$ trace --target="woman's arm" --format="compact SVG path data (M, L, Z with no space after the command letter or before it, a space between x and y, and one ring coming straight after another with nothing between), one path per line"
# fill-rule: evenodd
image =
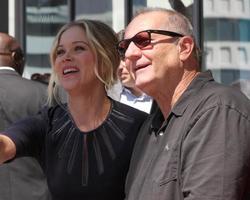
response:
M28 156L35 157L39 157L43 147L44 147L45 136L48 125L47 108L43 108L37 115L28 117L20 120L12 124L5 130L0 134L0 164L6 161L17 157Z
M0 133L0 164L4 163L6 161L11 159L15 156L16 152L16 147L13 141L8 137L4 135L1 135Z

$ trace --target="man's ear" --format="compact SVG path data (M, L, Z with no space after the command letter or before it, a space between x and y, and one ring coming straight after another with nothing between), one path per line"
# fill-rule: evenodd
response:
M22 75L24 70L25 60L23 52L21 49L22 48L18 48L14 50L13 49L11 56L13 64L12 65L19 74Z
M188 36L185 36L181 38L178 43L179 53L180 59L183 61L190 57L191 53L192 54L194 47L194 42L192 37Z

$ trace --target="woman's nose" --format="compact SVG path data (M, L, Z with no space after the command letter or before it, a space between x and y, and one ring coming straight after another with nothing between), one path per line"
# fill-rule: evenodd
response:
M69 51L65 52L64 56L63 61L70 61L72 58L71 53L72 52Z

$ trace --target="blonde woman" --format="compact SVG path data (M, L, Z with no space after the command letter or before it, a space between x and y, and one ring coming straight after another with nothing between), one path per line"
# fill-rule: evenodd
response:
M107 95L106 90L113 85L116 79L115 74L120 61L119 57L116 52L115 46L117 39L114 31L102 22L91 20L79 20L67 24L61 28L56 37L51 53L52 74L49 86L49 106L43 109L39 115L28 118L18 122L0 135L0 163L22 156L33 156L38 159L47 177L48 185L54 200L74 199L95 200L103 199L118 200L124 199L124 185L133 146L138 130L146 117L145 113L110 99ZM67 95L67 103L61 103L57 94L58 88L63 88ZM55 100L56 104L51 102Z

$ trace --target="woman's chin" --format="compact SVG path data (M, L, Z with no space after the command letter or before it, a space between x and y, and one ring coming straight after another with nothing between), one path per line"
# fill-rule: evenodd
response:
M76 86L78 85L71 83L72 84L66 83L68 84L62 84L62 88L67 92L69 92L78 89L76 88L80 88Z

